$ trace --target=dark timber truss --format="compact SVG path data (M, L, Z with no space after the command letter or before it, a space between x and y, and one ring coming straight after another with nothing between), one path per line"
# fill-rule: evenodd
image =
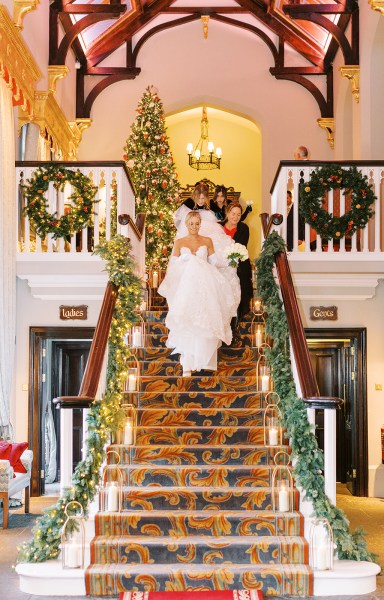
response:
M49 65L64 65L71 46L78 62L76 104L77 118L90 118L93 103L103 90L118 81L133 79L140 74L139 53L144 44L153 36L162 31L209 16L212 21L218 21L229 26L243 29L259 37L270 48L275 66L270 68L270 73L277 79L289 80L299 84L309 91L316 101L322 118L333 118L333 62L337 49L341 48L345 66L359 66L359 16L357 2L349 0L324 1L317 4L305 4L294 0L287 4L282 0L236 0L238 6L224 7L209 7L209 0L206 7L172 7L174 0L132 0L131 8L119 0L105 0L102 4L84 3L74 4L73 0L56 0L50 4L50 36ZM94 36L91 42L86 46L79 41L79 34L102 21L113 22L101 33ZM103 61L122 45L126 47L126 66L99 66ZM312 66L285 66L285 57L287 44L304 57ZM133 47L132 38L143 27L160 14L172 15L172 19L149 29L141 36ZM85 77L97 77L97 82L85 96ZM255 18L255 25L243 22L236 17L242 14L252 14ZM319 76L326 79L325 96L321 90L324 86L317 85L316 81ZM271 31L271 37L257 26L258 20ZM59 25L61 21L65 34L59 43ZM345 32L350 20L351 24L349 39ZM277 34L278 43L274 41Z

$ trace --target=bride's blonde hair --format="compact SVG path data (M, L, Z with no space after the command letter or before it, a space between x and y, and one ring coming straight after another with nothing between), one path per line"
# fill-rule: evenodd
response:
M188 225L190 221L193 217L198 217L200 224L201 222L201 216L199 212L200 211L190 211L187 215L185 219L185 224Z

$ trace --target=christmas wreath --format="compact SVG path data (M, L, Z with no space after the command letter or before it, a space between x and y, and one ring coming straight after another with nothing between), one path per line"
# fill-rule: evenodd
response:
M311 173L309 181L301 184L299 209L302 217L324 240L340 239L347 235L352 235L356 230L365 226L374 214L374 210L371 206L376 199L367 179L355 166L345 169L335 163L318 168ZM325 193L336 189L343 189L343 194L350 197L350 209L341 216L335 216L324 209L322 205Z
M48 233L53 234L54 239L70 236L91 224L97 189L89 178L78 170L73 171L57 165L41 166L36 170L23 188L26 205L23 212L28 216L33 229L39 237L45 238ZM57 192L64 190L64 186L68 182L72 188L72 192L66 200L66 204L63 215L59 217L57 211L49 212L49 204L44 194L48 191L50 181Z

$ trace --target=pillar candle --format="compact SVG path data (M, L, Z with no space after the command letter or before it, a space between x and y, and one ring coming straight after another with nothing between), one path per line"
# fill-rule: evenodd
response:
M158 286L158 273L157 271L153 271L152 280L152 286L153 288L157 288Z
M256 332L256 347L258 347L259 348L262 344L262 333L260 328L259 326Z
M269 445L273 446L277 446L278 444L278 430L275 428L270 428L269 431Z
M119 491L115 483L112 483L112 485L108 487L107 496L107 511L110 512L118 511L119 507Z
M321 543L320 544L316 546L316 566L317 570L326 570L328 566L328 549L326 545L327 544Z
M136 391L137 385L137 378L135 374L129 374L128 379L128 391Z
M288 512L289 510L289 495L286 486L282 486L278 494L278 507L280 512Z
M269 376L267 375L262 375L261 380L261 390L262 392L266 392L269 391Z
M124 429L124 444L128 445L132 445L133 441L133 429L132 424L129 420L129 422L126 422Z
M132 345L135 347L140 347L142 344L142 338L141 331L137 329L134 329L132 337Z
M78 546L74 538L70 543L66 543L64 547L65 555L65 566L72 568L79 568L81 565L81 550Z

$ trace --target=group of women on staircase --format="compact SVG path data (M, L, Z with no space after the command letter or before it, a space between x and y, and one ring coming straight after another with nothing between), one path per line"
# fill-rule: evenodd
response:
M242 208L238 202L231 203L226 209L225 219L219 221L212 208L219 208L217 204L210 204L208 187L201 183L196 185L192 198L185 201L175 213L174 217L177 233L173 250L165 278L157 291L167 299L169 309L166 322L169 331L167 346L174 349L173 353L179 353L184 376L190 376L192 372L204 370L215 371L217 367L217 350L223 342L229 345L236 330L238 319L249 311L252 294L252 273L249 259L242 261L237 268L230 266L226 257L230 251L229 246L237 242L246 246L249 238L249 227L241 222Z

